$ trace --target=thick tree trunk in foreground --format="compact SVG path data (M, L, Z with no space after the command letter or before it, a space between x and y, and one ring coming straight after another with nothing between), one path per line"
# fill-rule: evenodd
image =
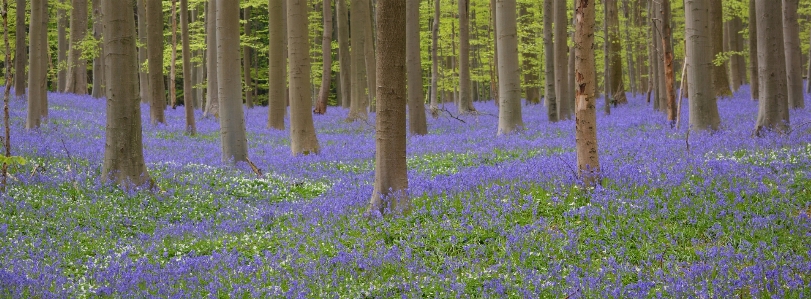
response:
M313 112L317 114L325 114L327 110L327 103L332 75L331 71L332 57L331 47L332 35L332 21L331 0L323 0L322 13L324 21L322 39L322 72L321 83L315 109Z
M351 92L352 88L351 81L351 74L352 67L350 63L349 34L349 28L347 8L345 0L336 0L336 14L338 33L339 52L340 74L340 81L341 103L342 108L350 109L351 99Z
M84 40L87 33L88 21L87 0L72 0L72 8L70 22L70 46L68 60L68 73L65 92L79 94L83 95L87 93L87 61L82 58L80 43Z
M709 25L710 19L709 6L706 0L686 0L685 5L685 13L687 45L686 45L688 69L687 77L689 88L689 124L691 130L717 130L720 124L720 120L718 112L711 74L713 66L712 61L712 45L710 39L711 35Z
M544 96L547 108L547 114L550 122L558 122L556 90L555 87L556 82L555 77L555 52L553 37L553 16L554 0L543 0L543 17L544 55L545 87L544 93L545 92Z
M190 135L196 135L196 124L194 116L194 99L195 95L193 88L192 76L190 76L192 72L191 55L189 35L189 23L188 0L180 0L180 13L182 37L183 82L184 100L184 109L186 121L186 132Z
M100 44L98 56L93 59L93 71L92 94L93 98L102 98L105 94L104 82L105 77L104 73L105 69L104 62L104 49L103 44ZM101 1L103 0L93 0L93 32L94 38L98 41L102 41L102 34L103 26L102 22Z
M284 119L287 108L286 100L287 84L285 50L283 46L271 46L269 49L269 64L268 121L268 128L283 130L285 129ZM286 43L284 30L285 28L283 5L284 0L269 0L269 41L270 45L282 45Z
M763 0L756 0L758 51L758 71L760 86L758 115L755 130L756 135L760 135L763 130L774 130L778 132L786 132L789 128L789 107L786 70L786 61L783 36L782 5L781 1Z
M369 103L366 90L367 89L366 72L366 63L364 54L366 39L366 31L369 26L367 22L369 13L368 10L369 5L367 0L352 0L351 6L353 11L350 16L351 28L351 54L352 76L350 110L347 121L364 120L368 117L368 109Z
M521 97L520 74L521 72L518 60L518 47L516 13L516 0L496 0L497 30L497 41L499 49L498 53L500 62L498 66L499 78L499 91L500 95L498 128L497 135L508 134L523 127L520 95Z
M704 0L708 2L710 15L709 24L712 48L712 58L714 59L719 53L723 52L723 23L722 19L723 13L722 4L722 0ZM712 73L713 79L713 86L716 97L727 97L731 96L731 90L729 83L727 72L726 63L717 66L713 64L713 69Z
M376 133L375 172L374 189L370 202L368 214L373 215L382 214L401 214L410 211L410 202L406 191L408 187L406 156L406 43L406 0L379 0L377 10L378 31L377 36L379 52L377 56L378 61L376 70L379 84L377 88L378 102L376 106Z
M576 131L576 147L579 175L586 186L593 186L599 183L600 168L596 132L596 99L595 94L596 88L594 42L595 12L595 3L588 0L578 0L576 4L575 27L576 25L574 40L576 70L575 79L576 87L575 91Z
M407 111L409 124L408 126L410 134L415 135L427 135L427 127L425 109L424 105L422 71L420 51L419 3L419 0L406 0L406 57L408 109Z
M150 92L149 87L149 77L145 66L147 62L148 53L147 46L147 24L145 6L142 0L137 0L136 4L137 6L137 27L138 33L137 33L140 46L138 50L139 80L139 91L141 99L141 103L147 104L151 103L149 96Z
M568 62L567 28L568 20L566 14L566 0L555 0L554 12L555 11L554 19L555 59L555 76L556 84L555 88L557 101L558 114L558 118L562 120L571 119L572 109L569 105L571 101L569 99L570 93L568 89L569 85Z
M132 10L126 8L132 6L132 0L104 0L102 7L105 22L103 28L105 54L106 80L107 112L106 139L102 172L103 180L111 179L122 185L142 185L150 180L145 166L142 142L141 111L140 107L135 23Z
M217 45L217 72L220 125L220 130L222 154L222 162L233 163L247 161L247 143L246 128L242 102L242 80L241 80L239 3L235 1L222 0L216 2L216 19L217 27L216 31Z
M457 103L457 110L459 114L466 114L476 112L472 102L472 84L470 74L470 58L469 54L470 50L469 29L469 0L458 0L459 28L459 91L459 100Z
M150 108L150 119L152 124L165 123L165 118L164 111L166 107L166 100L163 69L163 49L164 45L163 30L163 19L162 6L160 1L153 1L145 0L145 6L147 18L147 41L149 88Z
M39 128L42 120L47 117L48 102L47 95L47 69L48 65L47 60L47 0L31 0L31 18L29 32L29 51L28 94L28 98L26 128L31 129Z
M220 118L220 110L218 72L219 63L218 62L218 53L217 46L218 42L217 33L217 16L216 9L218 1L225 1L223 0L209 0L206 10L206 35L207 85L206 91L207 97L206 106L204 110L204 116L212 115L216 118ZM271 86L273 86L273 81L270 82Z
M797 15L799 0L783 0L783 30L784 40L787 82L789 109L804 108L803 77L802 71L801 56L798 19Z
M14 61L14 76L13 78L16 98L24 95L26 90L26 70L25 70L27 62L25 33L26 23L26 0L16 0L16 12L15 53L16 53ZM64 32L64 29L60 28Z
M291 149L293 155L305 154L317 154L320 150L314 127L311 111L312 107L311 101L310 68L311 67L309 53L310 46L308 36L307 18L308 12L306 0L287 0L287 28L289 48L288 47L290 94L290 119Z

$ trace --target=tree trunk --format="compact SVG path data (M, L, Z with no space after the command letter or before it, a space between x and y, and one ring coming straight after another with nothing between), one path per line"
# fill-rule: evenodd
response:
M663 26L662 31L663 36L661 40L663 50L663 60L665 84L664 88L665 90L667 112L667 116L672 128L675 124L676 120L678 116L678 112L676 104L676 97L674 67L673 65L674 57L672 42L671 15L670 0L661 0L662 14L661 12Z
M367 86L366 75L366 64L364 52L366 39L366 32L369 26L367 22L369 13L368 10L369 5L367 0L352 0L351 6L353 12L350 16L351 45L352 83L350 106L350 110L347 121L364 120L368 118L368 108L369 104L366 91Z
M184 103L184 107L186 122L186 132L190 135L196 135L196 125L194 115L194 95L192 77L189 75L192 73L191 56L189 33L189 23L188 0L180 0L180 13L182 38L183 80Z
M499 66L498 55L497 28L498 26L496 12L496 0L490 0L490 5L491 25L493 37L493 51L491 73L491 92L493 93L493 97L495 105L498 108L500 101L499 89L498 76L498 64ZM439 11L439 7L435 10Z
M727 48L731 51L736 53L742 51L741 38L739 32L741 28L741 22L739 18L735 17L726 23ZM730 58L729 62L730 70L730 76L731 86L734 91L737 91L741 85L745 84L745 72L741 78L741 68L746 67L742 63L742 56L738 54L733 54Z
M308 10L306 0L287 0L287 28L289 48L288 53L290 65L289 69L290 99L290 119L291 148L293 155L304 154L317 154L320 150L314 127L311 111L312 107L310 96L311 91L310 80L310 69L309 42L307 21Z
M457 104L457 109L459 114L466 114L476 112L472 102L472 86L470 71L470 60L469 55L470 51L469 28L469 0L458 0L459 26L459 88L460 92Z
M756 0L758 51L758 72L760 85L759 98L759 109L754 134L759 135L766 130L775 130L782 133L789 129L789 105L787 85L786 62L782 27L784 26L782 5L782 1Z
M424 104L422 72L420 51L419 0L406 0L406 57L408 109L409 131L411 135L427 135L427 128L426 117Z
M633 52L632 39L629 30L630 17L628 5L628 0L623 0L623 13L625 16L625 22L624 26L626 50L629 74L630 91L635 95L638 91L637 80L637 75L635 67L634 56ZM626 99L627 102L627 96Z
M67 30L69 27L69 21L67 13L64 9L57 9L57 20L58 50L57 67L58 71L57 76L57 90L61 92L65 90L67 79L67 58L69 45L67 37ZM60 0L60 5L64 5L66 0Z
M216 16L217 60L218 92L220 119L220 131L223 162L232 163L247 161L247 145L246 128L242 102L242 91L240 53L240 22L239 3L235 1L216 1Z
M369 111L375 111L376 97L377 99L376 90L376 58L374 28L375 24L372 18L373 13L373 3L369 0L364 0L368 5L368 17L365 22L366 26L364 48L365 69L368 97L367 103L369 107Z
M332 33L332 21L331 0L324 0L322 6L324 23L323 28L324 28L322 36L322 79L315 110L313 112L317 114L325 114L327 110L327 102L329 94L332 74L331 75L332 55L331 49Z
M406 34L406 0L379 0L377 10L378 31L377 36L379 53L376 72L380 83L377 88L378 100L376 114L376 131L375 174L374 187L368 212L369 215L402 214L410 210L410 202L406 193L408 186L406 155Z
M710 41L712 45L712 58L714 59L719 53L723 52L723 41L722 0L709 0L708 3L710 7L709 25L711 37ZM727 97L732 96L726 69L726 63L719 65L713 65L713 69L712 73L713 79L713 84L716 97Z
M756 102L759 98L759 77L758 72L759 64L758 57L759 55L757 51L758 49L757 21L756 6L756 0L749 0L749 22L748 26L749 34L749 54L750 60L749 67L751 80L750 83L751 99Z
M520 43L527 46L521 52L521 58L523 80L522 85L525 96L526 104L540 104L540 98L538 85L539 76L536 71L538 58L537 47L528 45L535 45L535 40L537 37L531 29L519 30ZM525 22L519 22L519 28L531 28L531 23L537 22L531 16L528 9L528 5L519 5L519 19Z
M688 68L687 78L689 87L689 124L691 130L717 130L720 124L720 120L718 112L711 74L713 69L712 58L712 47L711 40L709 3L705 0L686 0L685 5L685 12L687 43L686 47Z
M87 31L88 23L87 0L72 0L72 8L70 22L70 46L68 60L68 73L65 92L83 95L87 94L87 61L83 59L80 44L85 38Z
M212 115L216 118L220 118L219 92L218 71L219 65L218 60L217 15L216 10L218 0L209 0L206 9L206 35L207 85L206 89L207 99L204 115ZM270 81L271 87L275 81ZM269 47L272 49L275 47Z
M285 130L284 120L287 108L286 101L287 84L285 50L283 46L269 46L269 76L268 82L269 86L268 97L268 128L280 130ZM286 44L285 36L284 32L286 27L283 17L285 13L283 9L283 2L286 0L269 0L269 45L281 45Z
M253 91L251 74L252 60L251 62L252 54L252 48L248 46L242 47L243 57L243 66L244 82L243 84L245 92L245 104L247 108L251 108L254 106ZM252 33L251 22L251 6L243 8L243 17L245 21L244 30L245 37L250 37Z
M547 114L550 122L558 122L556 90L555 87L556 82L555 73L555 51L553 37L553 16L554 0L543 0L543 19L544 51L545 93L544 95L547 108Z
M149 97L151 101L150 108L150 119L152 124L165 123L164 109L166 108L166 100L163 70L163 48L164 44L163 31L163 18L162 5L160 1L153 1L145 0L145 6L147 18L147 45L148 57Z
M656 55L654 60L657 65L657 72L656 79L657 89L656 97L660 111L667 113L668 105L667 89L668 87L666 81L666 67L664 61L665 51L663 42L664 36L663 28L665 27L663 20L663 10L661 0L654 3L655 17L655 37L652 42L654 43L656 50Z
M25 30L26 26L26 0L16 0L16 21L15 44L14 76L13 78L16 97L22 97L26 91L26 65L27 63ZM63 31L60 37L64 37L64 29L58 28Z
M595 12L595 3L587 0L577 0L575 23L576 27L574 39L576 70L575 80L576 84L575 94L576 100L575 106L576 116L576 147L579 175L586 186L590 187L599 183L600 168L596 132L596 99L595 94L596 88L594 42Z
M802 58L800 47L799 30L799 24L797 15L799 0L783 0L782 4L783 6L783 28L787 81L789 109L805 108L804 102L802 64L800 62Z
M432 44L431 48L432 66L430 102L430 107L432 115L435 119L438 115L438 106L439 102L438 89L438 79L439 75L438 70L439 66L438 53L438 36L440 20L440 0L434 0L434 7L433 24L431 29L432 33Z
M132 10L126 8L132 6L132 1L126 0L104 0L102 6L105 23L103 29L105 56L105 69L106 81L107 111L106 138L102 174L103 180L111 179L121 185L144 185L149 179L144 160L142 141L141 112L140 108L136 38L134 18Z
M345 0L336 0L336 7L338 34L339 52L340 74L340 82L341 106L346 109L350 108L351 98L351 92L352 88L351 83L351 74L352 67L350 63L349 34L349 27L347 9Z
M176 64L177 42L177 24L176 20L177 16L176 4L176 0L171 0L171 12L172 14L170 18L171 26L171 42L170 65L170 74L168 83L169 91L169 99L172 105L172 109L176 108L178 104L176 89Z
M558 114L558 118L562 120L571 119L572 109L570 105L568 86L569 88L568 59L567 30L568 19L566 15L566 0L555 0L554 12L555 11L554 19L555 59L555 76L556 84L555 88L557 101Z
M104 86L105 85L104 80L105 77L104 72L105 68L104 63L104 51L103 44L99 44L99 52L93 60L93 71L92 94L93 98L100 98L105 95ZM103 28L101 9L101 0L93 0L93 31L94 39L98 41L102 41L102 26Z
M147 63L148 51L146 46L147 44L147 20L145 8L145 5L142 0L137 0L136 4L137 6L137 22L138 38L140 46L138 50L139 87L139 92L141 100L141 103L147 104L151 103L149 96L150 92L149 85L149 77L145 66Z
M619 28L619 14L617 4L617 0L606 0L607 6L609 34L610 70L611 75L607 80L612 94L611 95L615 105L627 103L626 91L623 78L624 73L623 69L622 52L622 41Z
M808 82L806 88L806 93L811 93L811 51L809 51L808 70ZM755 82L755 78L753 78L752 81ZM751 30L750 28L750 32L752 32ZM753 1L755 0L751 0Z
M47 28L47 0L31 0L31 15L29 31L29 53L28 92L28 98L26 128L31 129L39 128L42 120L47 117L48 100L47 97Z
M518 60L517 21L516 16L516 0L496 0L497 40L499 51L499 58L500 64L498 65L499 79L499 90L500 94L498 130L497 135L507 134L520 129L523 125L520 96L521 96L520 76L521 72Z

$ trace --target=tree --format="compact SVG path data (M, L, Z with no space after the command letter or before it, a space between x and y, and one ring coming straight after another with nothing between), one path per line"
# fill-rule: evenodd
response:
M720 124L720 120L718 112L711 74L713 69L712 58L712 45L710 40L711 34L709 25L710 21L709 4L706 0L686 0L685 5L685 11L687 46L686 44L688 71L687 75L689 95L689 122L691 130L717 130Z
M59 0L59 4L57 10L57 50L58 54L57 59L57 91L65 91L67 80L67 54L69 46L67 36L67 31L69 24L69 20L64 6L66 6L66 0Z
M712 57L714 58L723 52L723 38L724 34L722 17L723 15L722 0L708 0L710 17L709 22L709 26L711 39L710 40L712 47ZM726 97L731 96L731 92L726 67L726 63L721 63L723 64L713 66L712 76L714 93L716 97Z
M430 104L431 113L433 117L438 117L438 108L439 100L438 93L439 91L438 86L439 74L438 67L439 69L438 50L439 45L438 42L438 37L440 21L440 0L433 0L434 2L433 21L431 30L432 32L432 39L431 54L432 60L431 81Z
M251 75L252 61L251 57L253 52L251 47L247 45L242 47L243 53L243 68L245 92L245 103L248 108L252 108L254 104L252 81ZM245 21L244 30L244 34L246 37L250 37L252 33L251 11L252 7L248 6L243 9L243 18Z
M176 19L177 15L176 8L176 0L171 0L171 15L170 19L171 25L170 33L171 37L170 65L169 80L168 84L169 90L169 100L171 101L172 109L175 109L177 106L176 81L176 64L177 42L177 23Z
M72 0L72 7L70 22L70 46L68 60L68 71L65 92L79 94L87 94L87 62L82 56L82 43L86 37L88 23L87 0Z
M14 72L15 76L13 78L16 98L25 95L26 81L26 75L25 67L27 63L26 48L25 30L26 24L26 0L16 0L16 21L15 44L15 52L16 54L14 62Z
M163 70L163 47L164 43L163 34L163 15L161 1L153 1L145 0L145 9L147 22L147 49L148 57L149 97L151 101L150 106L150 119L152 124L165 123L164 110L166 106L166 101Z
M426 117L424 104L423 91L422 69L420 51L419 4L420 0L406 0L406 59L408 108L409 132L413 135L427 135L427 130Z
M555 50L553 38L553 18L554 0L543 0L543 17L544 55L545 87L545 95L544 95L547 107L547 114L550 122L558 122L557 106L556 91L555 86L556 82L555 75Z
M99 98L103 97L105 93L104 88L104 54L103 45L100 42L97 55L93 58L93 71L92 94L93 98ZM93 0L93 36L96 41L102 41L102 30L103 26L102 21L101 0Z
M469 31L469 4L468 0L458 0L459 28L459 86L460 92L457 104L457 109L459 114L466 114L475 112L477 110L473 107L472 98L472 84L470 76L470 63L469 54L470 50Z
M758 50L758 73L760 85L759 98L759 109L754 134L759 135L766 130L774 130L778 132L786 132L789 128L789 105L787 88L786 61L783 38L782 1L756 0Z
M216 1L216 16L217 62L218 91L222 158L223 162L233 163L247 161L247 135L242 103L242 91L240 53L240 14L239 1Z
M311 102L310 75L309 39L307 21L308 6L306 0L287 0L287 21L289 69L290 107L290 120L291 150L294 155L316 153L320 150L313 122L311 111L312 106Z
M749 69L751 78L750 83L751 99L754 101L758 100L759 94L758 56L757 47L758 49L757 29L756 0L749 0L749 22L748 26L749 34L749 50L750 64Z
M376 107L376 132L375 173L374 188L370 202L368 215L398 214L407 213L410 209L410 203L407 193L408 183L406 157L406 41L406 0L379 0L377 10L377 35L379 52L377 56L378 61L376 70L379 81L377 88L378 100Z
M605 0L606 2L608 19L604 21L608 24L608 41L610 69L610 75L606 81L612 94L611 95L615 104L620 104L627 103L626 91L623 78L622 44L619 27L619 16L617 4L617 0Z
M207 102L204 111L204 115L212 115L216 118L220 118L220 106L219 91L218 70L219 66L217 44L218 46L217 27L217 0L209 0L206 9L206 15L205 19L206 25L206 35L207 85Z
M137 10L137 26L139 45L138 52L139 74L139 91L141 99L141 103L147 104L151 103L149 96L150 92L149 85L149 75L144 66L147 64L148 50L146 46L147 42L147 24L145 6L142 0L136 0Z
M569 77L568 72L568 58L567 29L568 19L566 15L566 0L555 0L554 10L555 12L554 16L555 62L555 75L556 84L555 88L556 94L558 114L558 118L562 120L571 119L572 110L569 106L569 102L568 81Z
M189 37L189 23L188 0L180 0L181 16L180 14L181 24L182 53L183 65L183 80L184 106L186 122L186 132L190 135L196 135L196 125L194 115L194 95L191 75L192 71L190 42Z
M661 41L663 52L662 60L663 60L665 84L665 90L664 95L666 96L667 118L671 125L671 126L675 125L676 119L678 117L678 113L676 105L676 97L674 73L674 68L673 64L674 60L674 56L672 42L671 15L670 0L661 0L660 5L661 3L662 29L662 37Z
M324 0L322 6L323 20L322 49L322 74L321 83L314 113L319 114L325 114L327 109L327 102L329 94L331 74L332 55L331 51L332 31L332 23L331 0Z
M518 60L518 49L516 7L516 0L496 0L497 37L499 62L498 68L499 76L499 118L497 135L508 134L523 127L520 96L521 96L520 76L521 72Z
M269 46L269 60L268 64L269 72L268 80L269 88L268 96L269 101L268 110L268 128L283 130L285 129L284 120L287 108L286 101L286 86L287 84L285 51L284 47L276 46ZM270 45L281 45L285 43L285 23L283 17L283 4L285 0L269 0L269 41Z
M575 14L575 34L574 38L575 46L575 89L576 147L579 175L586 186L593 186L599 182L600 168L596 132L596 86L594 49L595 3L588 0L577 0Z
M43 118L47 118L48 114L47 83L47 26L47 0L31 0L31 15L29 33L29 51L28 94L28 100L26 128L31 129L39 128Z
M351 98L351 67L350 60L349 37L349 27L347 9L345 0L336 0L336 15L338 31L339 54L341 105L344 108L350 108Z
M788 95L789 109L804 108L803 78L801 60L801 56L798 19L797 15L799 0L782 0L783 10L782 15L785 54Z
M142 185L150 180L145 166L142 142L141 111L140 107L136 45L135 23L132 10L124 8L132 6L132 0L104 0L102 4L104 19L103 36L105 52L106 82L107 110L106 137L102 170L102 180L111 179L122 185Z
M353 11L350 17L351 52L352 76L352 87L350 105L350 110L347 121L353 121L361 119L365 120L368 115L368 108L369 104L366 91L367 86L365 65L366 63L364 55L366 39L366 34L365 30L368 30L369 5L367 0L352 0L351 6Z

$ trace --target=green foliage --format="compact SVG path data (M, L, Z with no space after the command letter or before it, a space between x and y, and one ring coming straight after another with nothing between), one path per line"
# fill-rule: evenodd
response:
M15 165L25 165L27 164L27 160L23 157L19 156L0 156L0 164Z

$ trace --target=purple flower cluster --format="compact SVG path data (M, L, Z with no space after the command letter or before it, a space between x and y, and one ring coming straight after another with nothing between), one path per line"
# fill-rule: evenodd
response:
M266 173L260 179L245 164L232 167L220 163L218 123L197 113L199 136L185 136L182 110L167 110L167 125L149 125L147 106L143 106L145 156L150 173L161 190L125 190L98 182L104 143L105 102L82 96L50 93L50 120L38 131L24 131L24 102L12 101L12 151L31 162L11 169L10 189L0 196L0 297L23 298L107 297L191 298L332 297L336 298L447 297L597 298L652 297L706 298L749 297L811 297L811 127L804 126L811 118L806 110L791 111L795 129L788 135L752 136L757 109L745 86L733 98L718 100L723 129L710 133L671 129L663 114L652 111L640 96L628 98L631 103L612 110L611 116L598 115L598 134L603 184L593 190L581 190L575 173L574 121L548 122L543 105L524 106L525 130L496 138L497 111L491 102L475 104L481 115L429 119L429 135L408 137L409 193L416 208L407 216L371 220L361 217L372 192L374 145L372 122L344 123L347 111L335 107L315 119L321 154L292 157L288 132L265 129L266 108L246 110L250 159Z

